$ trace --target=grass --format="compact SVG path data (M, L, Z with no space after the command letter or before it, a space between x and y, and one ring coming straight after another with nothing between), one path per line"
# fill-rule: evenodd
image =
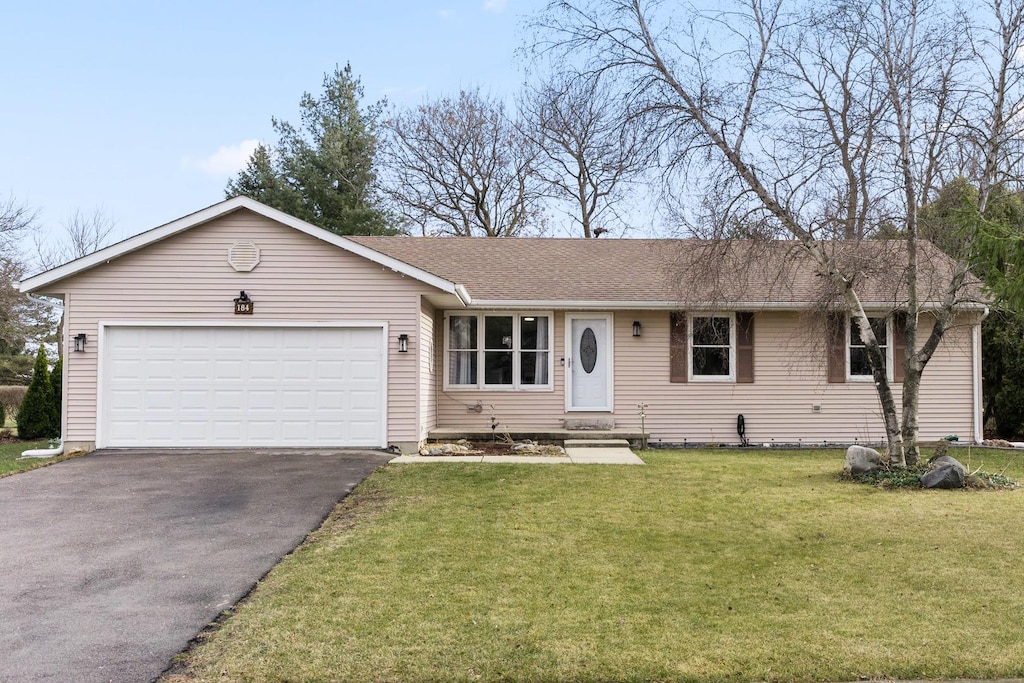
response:
M282 562L230 616L182 659L180 670L163 681L640 681L853 680L863 677L926 678L1024 676L1024 641L1019 636L1024 593L1019 577L1024 491L891 491L837 480L844 460L841 451L722 451L645 452L646 467L447 464L388 466L366 480L304 545ZM985 470L1001 470L1008 455L986 452ZM1022 478L1022 465L1011 463L1006 475Z
M18 460L24 450L49 448L49 441L41 442L17 442L0 444L0 477L44 466L67 458L63 456L56 458Z

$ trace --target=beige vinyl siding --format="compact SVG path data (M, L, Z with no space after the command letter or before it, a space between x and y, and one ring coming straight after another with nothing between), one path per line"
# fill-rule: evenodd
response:
M418 440L418 368L415 353L397 353L397 333L418 330L421 296L431 290L428 286L249 211L241 210L151 245L62 282L56 288L69 294L68 339L83 331L89 338L86 353L67 353L68 423L66 441L89 442L95 441L98 343L98 326L101 321L201 321L210 323L327 322L388 322L388 441L407 442ZM227 249L239 239L254 240L261 249L261 263L251 272L235 272L227 263ZM233 299L244 289L254 302L253 316L233 315Z
M879 441L885 439L876 394L871 382L827 383L824 333L817 334L798 313L766 312L755 314L755 383L705 382L669 383L669 312L615 312L614 420L617 427L639 429L638 403L646 403L646 425L653 442L675 443L737 442L736 415L745 414L748 438L754 443L801 443ZM564 368L558 360L564 356L564 312L556 312L554 392L444 391L439 380L438 426L445 428L488 428L491 406L504 430L560 428L565 417L599 417L607 413L569 413L565 412ZM963 441L973 438L973 378L971 354L971 326L953 327L927 367L921 389L920 438L930 440L957 433ZM642 336L632 337L632 321L642 322ZM485 407L480 415L466 409L478 401ZM900 400L902 386L895 383L896 401ZM812 410L814 405L822 406L819 413ZM443 329L436 336L441 345Z
M419 374L419 440L425 440L429 431L435 428L437 415L436 402L437 395L434 388L438 381L436 360L435 337L435 309L425 298L421 303L419 319L420 323L418 336Z

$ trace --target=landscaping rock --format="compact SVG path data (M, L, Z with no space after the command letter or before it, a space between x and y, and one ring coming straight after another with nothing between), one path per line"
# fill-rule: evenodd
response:
M851 445L846 452L846 470L852 473L856 474L874 471L878 469L882 456L878 451L870 448L857 445Z
M951 456L942 454L932 457L928 462L929 468L934 470L945 466L950 465L958 469L963 477L966 475L967 471L965 466L957 460Z
M459 455L472 453L471 446L467 444L459 443L445 443L433 444L426 446L419 451L419 455L426 456L451 455Z
M956 464L946 464L927 472L921 476L921 484L923 488L929 489L933 488L946 489L950 489L963 488L965 480L964 471L961 464L958 468Z

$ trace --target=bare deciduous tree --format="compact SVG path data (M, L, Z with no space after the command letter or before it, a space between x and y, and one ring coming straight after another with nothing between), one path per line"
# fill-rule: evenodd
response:
M18 248L23 237L33 229L38 214L26 205L19 202L12 196L0 202L0 383L27 382L31 369L31 357L24 355L27 342L32 339L45 337L49 323L47 307L18 291L17 284L24 274L25 269Z
M941 269L919 242L918 210L959 172L958 159L978 169L979 185L1018 177L1018 159L1009 153L1011 140L1020 140L1022 120L1011 103L1020 103L1020 1L993 0L987 12L959 13L931 0L856 0L846 3L792 3L785 0L743 0L709 12L642 0L552 0L538 25L538 50L589 55L589 74L613 79L620 86L629 115L640 120L660 144L669 183L687 183L723 200L709 207L719 215L697 223L714 228L714 240L729 236L723 229L734 225L758 225L757 233L793 239L818 272L832 309L850 316L864 343L881 408L892 466L916 462L920 378L957 314L977 293L968 270L974 241L962 239L963 251ZM884 355L868 316L885 302L867 288L857 242L883 233L899 238L859 244L891 278L892 287L885 295L891 310L900 310L906 347L901 411L887 375ZM985 87L1006 84L1006 97ZM973 48L964 37L982 35ZM919 326L921 315L931 319L931 326ZM979 74L989 74L979 89Z
M529 91L523 99L522 108L525 131L541 153L535 171L543 181L553 199L568 206L567 213L587 239L610 229L610 225L625 226L617 205L625 197L631 183L645 170L651 155L646 152L638 126L621 118L611 90L600 79L577 75L559 75Z
M37 212L16 200L13 195L9 195L6 199L0 200L0 254L11 258L15 254L18 242L31 228L37 219Z
M37 260L43 270L48 270L64 263L90 254L107 245L116 226L116 221L109 217L102 208L96 207L89 214L77 209L62 223L62 234L58 236L43 236L38 233L34 236Z
M387 139L384 153L387 178L383 185L397 212L425 233L465 236L516 236L539 228L542 213L540 184L532 171L536 151L506 112L504 104L474 89L461 91L456 98L446 97L421 105L414 110L399 114L386 123Z
M109 217L101 207L95 207L90 214L77 209L61 224L62 232L59 236L49 235L45 236L38 232L34 235L36 258L42 270L49 270L70 261L90 254L107 245L116 226L116 221ZM64 309L55 301L54 308L59 307L60 314L56 327L55 336L59 355L63 356Z

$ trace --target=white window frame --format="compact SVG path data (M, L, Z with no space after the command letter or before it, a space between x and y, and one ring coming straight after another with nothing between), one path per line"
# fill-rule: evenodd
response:
M893 325L892 316L867 313L869 321L883 319L886 327L886 344L884 348L886 365L886 376L891 383L894 379L893 370ZM853 347L851 343L852 326L856 324L852 316L848 315L846 321L845 340L844 344L846 368L846 378L848 382L874 382L873 374L859 375L853 375L851 371L851 351Z
M701 382L736 383L737 347L737 329L735 312L701 313L688 313L687 320L687 334L688 338L687 355L687 369L690 381ZM695 319L701 318L725 318L730 320L729 349L729 375L696 375L693 367Z
M552 311L489 310L476 312L460 311L446 311L443 320L444 331L443 368L444 377L443 386L445 391L554 391L554 333L555 319ZM513 382L509 384L483 384L485 361L485 321L486 317L512 317L513 321L512 372ZM450 321L450 317L476 317L477 324L477 382L473 384L450 384ZM522 384L520 380L522 355L524 351L521 347L521 320L526 317L544 317L548 319L547 349L538 349L547 352L548 357L547 370L548 383L544 384Z

